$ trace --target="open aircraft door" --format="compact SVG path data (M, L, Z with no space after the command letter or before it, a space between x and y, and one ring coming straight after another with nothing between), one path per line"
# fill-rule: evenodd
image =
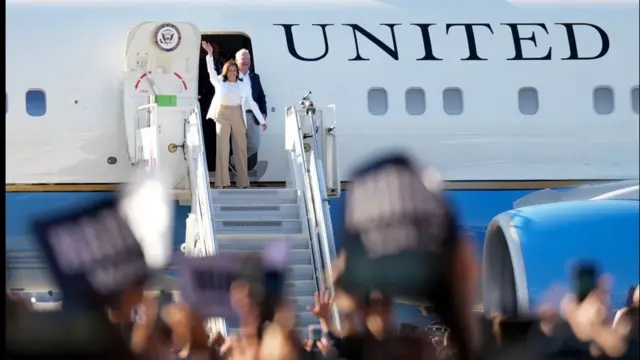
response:
M198 28L191 23L169 22L145 22L132 27L127 37L124 76L124 128L126 133L130 163L135 166L145 165L159 167L173 184L175 190L188 189L187 170L188 166L185 160L185 128L187 119L197 109L199 58L201 36Z

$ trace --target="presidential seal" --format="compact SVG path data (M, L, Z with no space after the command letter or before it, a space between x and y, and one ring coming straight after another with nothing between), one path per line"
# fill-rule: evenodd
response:
M180 45L181 41L181 34L177 26L173 24L169 23L164 23L159 25L156 29L154 36L156 45L162 50L168 52L174 51Z

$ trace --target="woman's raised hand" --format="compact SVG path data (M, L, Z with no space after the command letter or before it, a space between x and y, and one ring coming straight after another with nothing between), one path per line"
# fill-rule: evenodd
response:
M205 41L202 41L201 43L202 47L206 52L207 50L208 55L212 55L213 53L213 48L211 44Z

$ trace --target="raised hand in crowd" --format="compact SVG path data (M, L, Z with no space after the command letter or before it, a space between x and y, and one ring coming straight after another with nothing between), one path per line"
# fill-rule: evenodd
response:
M225 359L238 360L255 360L259 355L260 344L257 338L240 336L236 335L230 335L220 349L221 357Z
M319 320L321 326L324 333L328 333L331 328L331 312L333 304L333 297L328 289L324 291L314 293L314 306L308 306L306 311L313 313L315 317Z
M315 342L313 339L305 339L303 342L304 347L308 352L312 352L316 347L320 353L324 356L328 356L333 354L331 345L327 339L323 338Z
M238 341L237 337L236 335L232 335L224 339L222 344L220 347L220 355L223 357L229 357L231 354L232 350L236 345Z
M547 293L543 298L542 302L538 309L537 313L539 320L539 329L546 337L552 336L557 325L561 319L560 317L559 310L560 302L567 290L555 284Z
M630 326L632 329L635 324L637 329L637 319L631 319L633 312L637 312L639 306L640 300L640 286L636 286L632 293L627 305L616 312L612 327L615 328L619 327Z
M590 351L592 356L597 356L603 353L610 357L620 357L627 351L627 338L630 328L629 326L617 328L617 329L612 328L612 320L610 316L610 301L609 297L610 279L604 276L600 281L599 286L593 291L580 303L574 294L567 294L562 302L562 310L575 337L581 341L590 343Z
M258 354L258 360L302 360L301 358L304 350L300 341L292 331L291 327L287 326L288 320L284 325L276 321L266 326L260 346Z
M159 335L156 331L155 325L157 320L156 315L158 311L157 306L157 298L147 295L142 298L140 303L136 308L133 315L134 323L131 332L131 338L130 343L133 352L139 356L155 358L159 357L160 347Z

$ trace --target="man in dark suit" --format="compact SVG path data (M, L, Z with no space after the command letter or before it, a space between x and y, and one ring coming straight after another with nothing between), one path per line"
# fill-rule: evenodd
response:
M239 76L242 81L242 86L250 86L253 99L258 106L265 120L267 119L267 110L266 97L258 74L250 70L251 62L251 56L248 50L242 49L236 53L236 60L240 72ZM246 114L247 122L247 154L250 159L257 153L259 149L262 132L267 129L267 124L260 125L252 111L248 110ZM249 161L253 166L249 165L250 170L254 165L257 158L253 161Z

